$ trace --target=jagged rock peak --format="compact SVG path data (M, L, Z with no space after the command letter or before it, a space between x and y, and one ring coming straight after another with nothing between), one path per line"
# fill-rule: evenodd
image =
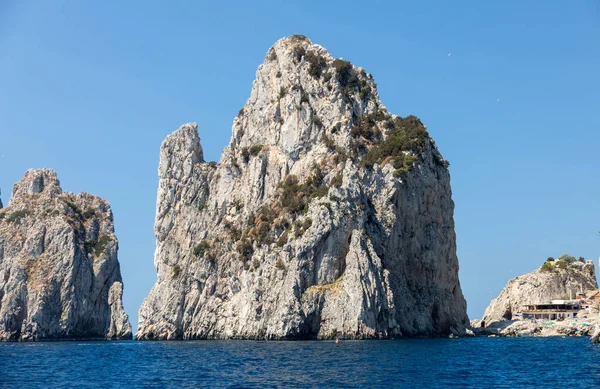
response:
M552 300L573 299L578 292L598 289L598 285L593 262L582 258L578 259L565 254L557 260L550 258L539 268L529 273L510 279L497 298L491 301L484 314L482 320L486 326L498 321L509 320L527 304L537 304L548 303Z
M230 147L232 151L237 151L257 145L276 146L282 151L297 157L302 153L309 152L324 133L323 129L336 127L340 130L338 135L333 136L334 142L345 144L344 133L352 127L353 120L375 111L385 111L385 107L379 102L376 86L372 77L363 70L342 59L335 59L321 46L312 44L308 38L300 36L292 36L278 41L268 51L264 62L258 68L250 97L234 122L232 141Z
M232 136L218 163L203 162L196 124L186 124L169 136L161 146L155 229L157 244L154 261L159 278L140 308L138 339L253 338L370 338L462 332L467 321L466 305L460 288L448 167L420 120L413 116L403 118L390 114L380 102L372 76L342 59L334 59L326 50L300 35L282 39L268 50L264 63L259 66L249 99L233 121Z
M11 200L11 202L25 197L28 195L38 194L44 192L47 196L51 196L61 194L62 190L56 172L51 169L43 168L45 169L29 169L21 180L13 186L13 190Z
M164 140L161 146L159 174L159 178L166 178L170 176L177 179L191 174L193 165L197 163L204 162L203 156L203 152L198 134L198 128L197 123L187 123L171 134Z
M52 169L28 170L23 179L14 185L13 192L9 205L0 211L0 333L0 340L82 339L91 338L126 339L131 337L131 327L122 305L123 286L117 256L118 242L114 232L113 214L107 201L86 193L75 194L62 192L56 173Z

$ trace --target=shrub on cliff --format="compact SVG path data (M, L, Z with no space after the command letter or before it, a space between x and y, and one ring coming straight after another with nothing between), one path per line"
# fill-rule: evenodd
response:
M172 279L174 279L178 278L181 272L181 269L179 265L174 265L172 268Z
M94 252L94 249L97 243L97 241L93 240L86 240L84 243L84 249L86 253L86 255L91 253Z
M322 127L323 125L322 120L317 115L313 115L311 119L311 124L313 124L315 126Z
M244 238L239 241L238 242L237 247L237 251L240 255L243 262L247 262L251 258L254 251L253 247L252 242L245 238Z
M336 79L342 88L343 93L344 97L348 100L350 95L355 88L359 86L359 79L355 72L351 63L342 59L337 59L333 61L332 66L336 71Z
M249 150L250 155L254 156L254 157L258 155L263 148L263 145L261 144L256 144L252 146L251 147Z
M560 257L559 256L559 261L563 261L567 263L567 264L571 264L575 262L576 260L577 259L573 256L567 255L569 254L565 254Z
M555 268L554 262L550 262L548 261L544 263L541 268L542 271L553 271Z
M342 59L335 59L332 64L333 68L336 69L336 78L342 87L355 87L358 83L358 79L354 71L351 63Z
M95 246L95 256L97 257L101 255L104 251L109 242L113 239L110 235L102 235L98 240Z
M243 159L245 163L247 163L249 162L250 154L249 149L247 147L243 147L245 148L242 148L241 153Z
M306 51L304 47L300 45L298 45L293 48L293 53L296 60L296 62L300 62L302 58L306 53Z
M429 136L427 131L421 122L417 117L411 115L405 118L397 117L393 119L393 128L387 131L387 135L383 140L371 147L365 156L361 159L361 165L368 168L372 168L374 164L391 163L399 174L407 172L418 159L417 155L421 153L424 149L425 143Z
M374 142L378 140L381 136L381 132L378 127L375 119L370 115L366 115L351 128L351 135L355 138L363 137L368 140Z
M18 210L12 213L7 217L6 216L6 221L9 223L18 222L22 219L27 216L27 210L23 209L22 210Z
M304 35L300 34L294 34L289 37L290 41L291 41L294 43L306 42L310 43L310 39Z
M312 51L308 51L305 56L306 61L309 63L308 73L316 79L318 79L321 77L323 71L327 65L326 58Z
M557 267L561 269L567 269L569 265L568 262L567 262L563 260L559 260L555 262Z
M282 98L287 94L288 88L281 86L279 92L278 96L280 100Z
M294 175L288 175L279 185L277 199L279 206L284 213L296 214L307 209L309 200L325 196L328 192L329 188L324 181L324 174L318 166L314 166L312 174L308 177L304 183L300 184L298 178Z
M276 61L278 57L274 49L272 48L271 48L268 54L268 57L270 61Z
M277 244L278 247L282 247L287 243L289 234L289 230L285 230L278 239Z
M90 208L89 208L82 214L83 218L87 220L92 218L96 216L96 214L94 210Z
M210 247L210 245L208 241L204 240L194 247L193 252L194 256L198 257L202 257L205 253Z

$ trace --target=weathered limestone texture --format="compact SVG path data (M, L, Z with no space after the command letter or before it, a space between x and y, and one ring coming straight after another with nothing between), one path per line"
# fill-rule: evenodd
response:
M101 338L114 339L131 339L131 327L122 305L123 287L117 255L118 243L114 233L113 216L108 202L87 193L74 194L62 192L56 173L51 169L28 170L23 179L15 184L9 205L0 211L0 340L22 341Z
M159 280L141 306L138 339L240 339L345 338L354 339L463 333L468 320L458 275L449 166L417 117L402 118L389 114L379 100L373 76L346 61L334 58L322 47L299 35L281 39L268 51L264 63L259 66L249 99L234 120L231 139L218 164L204 161L196 123L185 124L166 138L160 149L159 182L155 228L157 244L154 262Z

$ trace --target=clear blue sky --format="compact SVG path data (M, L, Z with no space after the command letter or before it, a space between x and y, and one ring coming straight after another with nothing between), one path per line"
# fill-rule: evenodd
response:
M375 77L383 103L396 115L416 114L424 121L446 159L450 160L461 281L470 317L478 317L510 278L537 268L548 257L567 253L596 259L600 254L600 166L600 1L591 1L416 2L282 1L263 2L137 1L120 2L0 0L0 187L6 204L12 186L28 168L56 168L64 190L97 194L112 204L120 247L119 255L125 286L124 303L133 323L137 323L137 309L155 281L153 228L159 147L164 137L185 122L198 121L206 160L217 160L230 137L232 120L249 95L255 72L270 46L281 37L297 33L306 35L333 53L367 69Z

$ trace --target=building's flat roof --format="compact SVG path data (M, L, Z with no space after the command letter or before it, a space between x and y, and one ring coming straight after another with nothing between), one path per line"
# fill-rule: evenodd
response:
M537 310L524 310L519 313L526 314L530 314L549 313L558 313L573 312L577 312L581 309L541 309Z
M573 300L551 300L550 304L576 304L580 302L580 299L577 299ZM535 304L538 305L547 305L547 303L545 304Z

